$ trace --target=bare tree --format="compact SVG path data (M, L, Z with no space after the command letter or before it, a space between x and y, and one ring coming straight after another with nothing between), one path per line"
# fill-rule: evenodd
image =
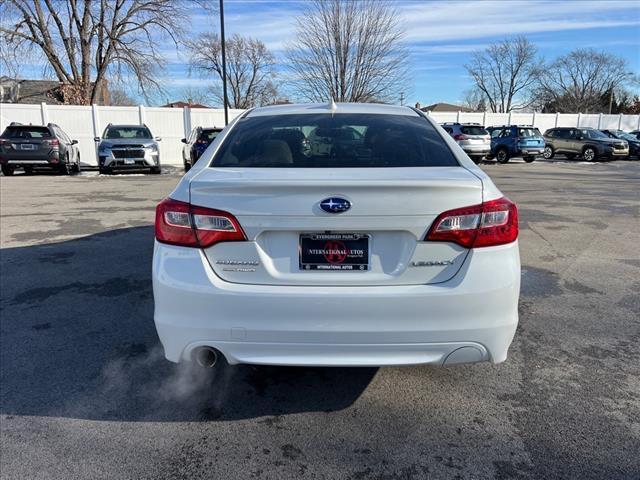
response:
M132 98L126 90L120 86L109 89L109 104L115 106L134 106L139 104Z
M633 73L629 71L628 65L625 59L605 52L599 52L593 49L577 49L567 54L559 57L554 61L547 65L540 77L538 94L542 101L546 111L557 112L581 112L585 113L607 111L611 111L613 100L617 91L621 96L625 94L621 89L625 84L633 80Z
M243 109L270 103L273 98L277 97L274 81L275 77L275 59L264 43L259 40L234 34L226 42L226 64L228 95L229 104L231 108ZM221 83L222 77L221 39L216 33L205 33L197 40L189 44L192 68L207 76L213 74ZM213 93L220 103L224 102L221 85L214 88Z
M537 81L541 68L541 61L537 58L537 48L524 37L515 37L498 43L494 43L484 50L474 52L470 63L464 66L475 83L475 87L483 93L491 111L496 112L508 112L512 110L529 106L532 102L532 91Z
M465 91L462 103L462 107L463 106L474 111L486 111L486 96L482 91L477 88L472 88Z
M181 32L182 21L188 12L189 2L170 0L67 0L63 2L55 0L0 0L4 18L0 31L1 39L16 52L31 51L40 55L57 78L65 84L65 88L71 97L85 104L96 102L104 79L111 77L117 79L133 76L145 96L148 90L161 88L155 76L163 64L163 57L158 48L167 39L176 46ZM11 63L7 55L1 55L5 64Z
M407 91L407 56L402 45L403 32L399 23L400 16L392 4L381 0L314 0L308 3L297 19L297 30L296 39L286 52L293 74L293 87L297 94L306 100L324 102L332 99L341 102L364 102L376 100L397 100L400 91Z

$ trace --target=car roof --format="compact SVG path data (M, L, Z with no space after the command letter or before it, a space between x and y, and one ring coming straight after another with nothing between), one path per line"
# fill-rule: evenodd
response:
M278 115L301 114L316 114L320 113L335 114L383 114L392 115L419 116L418 113L409 107L395 105L368 103L318 103L314 104L289 104L268 106L255 108L248 113L247 117Z
M147 128L146 125L132 124L110 124L106 127L109 128Z

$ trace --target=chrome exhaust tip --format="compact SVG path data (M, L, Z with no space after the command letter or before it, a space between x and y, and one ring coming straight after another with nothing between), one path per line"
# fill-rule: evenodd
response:
M218 352L214 349L210 347L199 347L194 353L194 358L196 363L201 367L206 368L210 368L214 367L218 360Z

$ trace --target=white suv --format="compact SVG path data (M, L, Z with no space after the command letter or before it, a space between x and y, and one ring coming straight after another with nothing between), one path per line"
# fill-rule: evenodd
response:
M453 364L485 361L504 362L517 325L520 278L517 208L435 123L417 110L399 106L364 104L288 105L259 108L244 113L228 126L157 210L153 274L156 327L167 358L172 361L191 360L211 367L221 355L229 363L333 366L421 364Z

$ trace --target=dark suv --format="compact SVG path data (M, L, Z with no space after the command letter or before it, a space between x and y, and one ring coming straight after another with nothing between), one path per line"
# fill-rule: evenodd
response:
M627 142L629 146L629 157L636 157L640 160L640 138L629 133L627 133L621 130L605 129L600 131L609 137L622 140Z
M184 169L186 173L196 162L202 154L222 130L221 128L210 128L196 127L191 132L188 138L184 138L181 140L185 145L182 150Z
M14 122L7 127L0 137L0 164L2 173L6 176L12 175L17 168L22 168L26 174L31 174L36 169L43 169L53 170L63 174L76 173L80 171L80 155L76 140L72 140L58 125L51 123L45 126L24 125Z
M564 154L570 161L578 156L582 156L585 161L593 161L602 158L621 158L629 156L629 147L626 141L609 137L597 129L591 128L563 127L557 127L546 131L544 135L545 142L544 159L551 159L557 153Z
M531 126L521 125L506 125L504 126L496 126L487 128L491 136L491 149L488 158L495 158L500 163L507 163L511 157L522 157L526 163L534 162L536 156L543 153L545 143L541 134L538 129Z

